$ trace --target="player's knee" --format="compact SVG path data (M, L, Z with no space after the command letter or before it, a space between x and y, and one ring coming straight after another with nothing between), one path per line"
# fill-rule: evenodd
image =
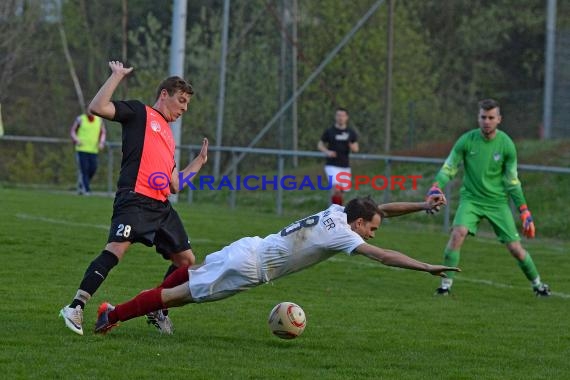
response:
M458 248L463 242L468 233L468 232L467 228L463 227L454 227L451 234L450 243L453 247L454 248Z
M119 260L121 260L129 247L131 243L128 241L124 241L126 242L110 242L106 244L105 249L107 251L111 253L116 256Z
M452 233L453 236L457 238L464 238L466 237L468 233L468 229L465 227L461 227L461 226L459 227L454 227Z
M195 261L195 257L192 251L191 250L187 250L185 251L177 254L171 255L171 260L175 265L179 267L184 266L190 266L194 265Z

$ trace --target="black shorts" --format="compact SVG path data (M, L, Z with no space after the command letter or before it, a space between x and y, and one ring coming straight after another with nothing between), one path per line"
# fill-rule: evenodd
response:
M136 193L132 191L122 191L117 193L114 201L110 232L109 233L108 242L121 242L128 241L134 243L142 243L149 247L154 245L159 253L166 259L170 259L170 254L176 254L191 248L187 234L179 216L168 201L162 202Z

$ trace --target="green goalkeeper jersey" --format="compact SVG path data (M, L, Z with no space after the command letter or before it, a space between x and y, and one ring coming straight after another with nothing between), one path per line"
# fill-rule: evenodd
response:
M517 208L526 203L517 172L517 158L515 145L509 136L498 129L495 136L492 140L486 140L482 135L480 129L474 129L464 134L457 140L445 162L436 177L437 183L441 189L457 174L460 164L463 160L464 172L463 184L460 191L461 198L489 205L497 204L497 202L506 202L510 194Z

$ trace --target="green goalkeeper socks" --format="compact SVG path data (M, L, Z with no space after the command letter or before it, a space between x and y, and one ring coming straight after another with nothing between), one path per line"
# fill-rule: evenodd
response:
M460 250L452 250L448 248L446 248L444 252L444 264L445 266L456 267L458 266L460 259ZM456 272L451 271L447 271L446 273L449 279L453 279L455 276Z
M532 282L539 277L539 275L535 265L532 259L532 258L528 252L526 252L526 254L523 260L517 261L519 266L522 270L528 280Z

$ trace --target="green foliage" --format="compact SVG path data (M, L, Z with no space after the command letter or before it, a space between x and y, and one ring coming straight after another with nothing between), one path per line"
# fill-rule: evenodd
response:
M464 1L414 0L401 3L413 14L430 46L431 73L437 78L435 93L441 105L434 110L446 114L439 124L447 130L460 130L473 124L477 100L486 97L496 98L509 108L511 134L518 137L538 137L537 129L542 112L540 108L544 58L545 2L536 0ZM538 90L536 96L524 96L530 90Z
M223 145L246 145L274 114L278 109L279 59L278 51L280 42L277 38L279 30L273 19L269 17L258 19L252 24L250 20L264 11L262 1L232 2L232 15L228 45ZM187 123L191 128L185 132L186 141L195 143L201 141L201 136L208 136L214 144L219 92L219 79L221 47L221 15L219 11L204 6L199 13L202 23L192 27L187 47L190 76L197 92L190 109ZM275 146L275 138L270 138L269 146ZM262 144L268 144L268 139L263 139Z
M482 97L496 97L501 103L505 119L502 126L513 137L538 138L542 112L542 96L545 5L543 0L408 0L395 2L392 128L392 151L416 155L423 147L454 140L461 132L474 126L477 100ZM56 23L43 17L37 2L27 2L26 12L19 17L0 18L0 29L6 37L0 44L0 56L16 60L0 60L0 97L6 134L66 137L71 122L81 112L63 55ZM285 83L284 98L291 97L291 19L281 11L282 0L231 1L231 8L224 119L223 145L248 145L280 108L282 79ZM322 130L331 124L335 105L347 107L351 112L351 122L361 134L362 152L383 153L384 140L387 6L385 2L298 99L299 149L313 150ZM222 11L222 1L199 0L188 3L187 21L185 75L192 83L196 93L183 120L182 143L198 144L205 135L215 145L219 84ZM74 65L88 101L109 75L107 60L122 58L122 2L113 0L69 0L62 2L61 22L66 31ZM136 69L114 95L114 99L135 98L152 105L157 83L168 75L172 3L167 1L159 6L151 0L132 0L128 2L128 46L127 63ZM319 1L299 1L298 38L298 84L302 84L319 64L373 4L373 0L356 0L349 5L341 0ZM265 147L291 147L291 115L287 112L257 145ZM275 169L274 161L261 159L248 162L243 167L267 170ZM570 7L559 2L559 26L566 27ZM109 122L109 136L116 141L120 136L119 126ZM285 67L280 64L283 34L286 54ZM5 62L19 70L6 69ZM223 165L231 158L226 154Z
M137 49L132 59L132 65L135 69L134 74L129 81L130 87L129 91L131 96L152 105L155 99L156 89L160 81L166 77L168 67L170 28L164 28L153 14L149 12L145 18L146 24L141 25L136 29L129 33L129 41L132 45L142 47Z
M31 143L26 143L23 151L17 153L12 163L8 165L8 169L9 173L8 179L15 182L27 184L35 180L35 179L32 173L34 173L36 168L36 161L34 147Z
M39 2L26 2L25 7L21 1L5 0L0 8L0 46L0 103L4 103L10 96L10 88L14 83L18 83L18 79L22 77L25 72L41 62L42 55L38 56L30 56L29 49L39 53L39 48L43 46L35 40L41 37L42 27L42 9Z
M103 78L108 75L107 61L121 59L121 46L123 37L121 26L121 18L122 14L121 1L111 0L90 1L84 0L71 0L63 2L62 13L62 23L65 28L74 62L74 66L80 78L83 91L87 102L93 97L100 86ZM139 20L133 20L130 25L136 25ZM136 6L136 3L131 2L131 6Z
M301 129L301 139L304 149L312 149L322 130L332 123L334 106L346 106L351 112L351 120L357 126L362 137L361 144L363 151L381 151L384 144L384 131L385 99L384 87L386 72L387 20L386 7L381 7L368 23L363 27L325 70L321 81L312 85L302 98L301 109L302 118L300 124L311 127ZM394 44L395 48L393 78L393 94L392 147L401 147L407 135L406 123L409 101L429 98L435 89L435 80L431 77L428 56L429 47L423 37L418 31L405 8L396 7L394 26ZM302 44L306 57L311 57L315 64L301 66L302 76L307 76L314 68L353 26L369 7L368 2L360 1L350 8L339 2L323 8L316 3L305 3L306 22L302 24L301 34L305 36ZM326 26L329 32L325 34L316 32ZM305 101L305 99L314 99L317 101Z
M471 127L476 101L482 97L498 97L510 118L509 132L515 136L537 137L541 114L545 5L542 0L410 0L395 3L392 137L394 149L413 148L417 142L445 138ZM10 57L1 68L0 100L4 103L4 119L8 134L25 134L33 124L34 134L63 136L65 128L80 111L68 70L62 59L61 43L54 19L43 18L36 2L29 2L23 15L0 23L7 37L0 46L0 55ZM285 77L287 99L291 95L290 58L285 68L280 67L281 37L285 30L287 55L291 52L291 26L281 12L282 1L231 2L231 14L223 144L246 145L280 108L280 80ZM299 99L300 149L312 149L322 130L331 123L334 106L341 105L351 110L351 120L363 135L363 151L382 152L384 130L384 90L386 55L386 3L379 9ZM198 143L202 136L214 136L218 100L222 2L202 0L189 3L186 42L186 75L194 85L196 93L184 123L183 142ZM60 20L66 31L72 56L86 99L90 99L108 75L107 60L122 58L122 2L113 0L69 0L62 3ZM128 1L128 63L137 69L115 97L137 98L149 103L153 102L155 85L167 75L170 43L171 2L158 6L152 0ZM372 4L372 0L357 0L349 6L341 0L322 1L299 1L299 84L303 83L308 76ZM285 137L276 125L261 142L260 146L290 146L290 115L284 115ZM559 25L563 28L570 10L565 4L559 4ZM21 52L26 51L25 65Z
M74 186L77 176L77 168L75 163L74 152L70 146L65 146L60 148L56 148L36 145L29 143L25 143L23 150L17 151L11 160L6 164L7 176L7 180L13 183L24 185L62 186Z

